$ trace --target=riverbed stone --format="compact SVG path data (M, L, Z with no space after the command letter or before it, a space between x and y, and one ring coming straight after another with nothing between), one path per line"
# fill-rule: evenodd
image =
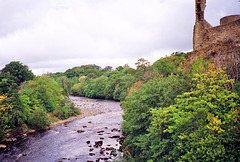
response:
M82 133L86 131L81 130L77 130L78 133Z
M113 131L117 132L120 132L120 130L116 128L114 128L110 131L115 132Z
M101 148L100 150L100 154L104 155L104 153L106 150L106 148Z
M7 146L3 144L0 144L0 150L4 150Z
M100 160L107 161L112 158L109 158L111 157L107 158L98 158L97 157L96 162L100 162Z
M115 152L116 149L112 147L106 147L106 149L107 151L112 150L113 151L114 150Z
M116 136L111 136L108 138L120 138L120 136L118 135L114 135Z
M102 146L103 145L103 141L96 141L94 147Z
M122 145L125 139L125 137L121 137L116 141L120 143L118 144L121 144Z
M103 133L105 131L97 131L97 133Z
M110 155L117 156L116 150L112 150L114 151L111 151Z
M123 146L119 146L119 147L118 151L123 152L124 148Z
M91 152L95 149L92 148L90 148L89 151Z
M90 156L95 156L95 153L89 153Z

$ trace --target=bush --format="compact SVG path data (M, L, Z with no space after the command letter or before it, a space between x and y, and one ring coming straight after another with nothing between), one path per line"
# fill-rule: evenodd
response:
M47 125L48 126L49 126L51 122L50 118L47 115L46 111L42 108L37 107L32 114L31 113L27 122L30 128L33 129L45 129Z
M240 99L238 95L227 90L224 85L232 81L227 79L227 77L222 71L218 70L216 71L210 71L206 74L196 74L194 79L196 82L195 88L189 92L184 93L176 98L176 104L170 106L166 108L163 107L158 110L152 110L153 118L149 131L149 134L145 135L145 137L141 139L142 143L141 148L144 153L143 157L151 158L155 161L172 161L170 160L179 161L239 161L240 143L240 117L239 115Z
M66 119L71 116L75 116L80 114L81 113L80 109L79 109L75 107L73 102L67 98L66 98L62 100L61 100L60 104L54 112L53 111L53 116L58 117L60 119Z
M126 138L123 144L130 148L134 156L140 156L141 152L141 147L138 146L140 142L141 136L147 133L147 129L149 128L151 120L152 114L150 113L151 109L159 107L165 107L175 103L174 98L175 100L176 96L190 89L189 84L183 79L177 77L177 76L172 75L166 78L159 78L151 80L142 86L142 88L137 91L133 92L128 96L127 96L125 101L120 103L123 109L124 109L124 113L123 117L125 121L123 123L123 130L126 134Z

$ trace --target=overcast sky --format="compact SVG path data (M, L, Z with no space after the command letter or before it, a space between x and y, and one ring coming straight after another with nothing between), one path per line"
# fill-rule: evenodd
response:
M102 67L110 66L116 67L121 65L128 64L133 67L135 62L140 58L144 58L152 63L160 58L170 54L176 51L192 51L192 36L195 19L195 5L194 0L0 0L0 70L11 61L19 61L28 66L36 75L49 72L62 72L75 66L79 66L89 64L96 64ZM224 16L235 14L240 14L240 4L239 0L207 0L207 5L205 13L205 18L211 25L215 26L219 24L219 19Z

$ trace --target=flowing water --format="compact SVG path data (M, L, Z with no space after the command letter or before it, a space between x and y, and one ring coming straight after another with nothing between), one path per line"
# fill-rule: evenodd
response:
M115 158L117 154L120 154L119 147L121 151L121 140L123 137L121 129L122 115L122 111L119 102L104 100L98 100L72 96L70 97L76 106L89 113L91 115L81 119L77 119L68 123L63 124L47 130L30 135L21 140L16 144L10 146L4 151L0 152L0 161L16 161L46 162L77 161L83 162L100 161L111 161Z

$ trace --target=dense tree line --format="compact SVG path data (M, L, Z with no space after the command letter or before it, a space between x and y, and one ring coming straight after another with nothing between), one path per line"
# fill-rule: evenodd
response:
M142 88L127 96L125 100L120 103L124 111L123 131L127 134L124 143L128 152L127 161L207 161L239 161L240 143L240 109L239 84L239 80L228 79L228 75L223 71L218 69L209 61L198 60L193 64L184 65L178 64L177 57L168 57L161 59L153 64L161 75L160 78L151 79L141 87ZM232 89L228 89L229 85L234 85ZM168 67L166 70L164 67Z
M146 60L142 58L136 62L136 70L127 65L121 66L114 69L110 66L103 68L96 65L83 65L79 67L75 67L64 72L54 73L36 77L30 72L26 66L21 65L26 73L23 78L18 78L18 74L7 72L4 68L1 72L0 79L1 95L0 99L1 111L1 136L6 135L8 131L20 125L26 125L30 128L43 128L50 123L50 119L52 120L63 119L78 113L74 106L66 97L69 94L94 98L119 100L124 111L123 130L126 136L124 143L125 149L125 157L126 161L233 161L239 161L240 143L239 131L240 125L239 106L240 108L240 83L238 79L240 74L234 80L229 78L225 71L216 68L214 64L209 61L200 59L192 64L187 59L188 53L183 53L177 52L168 57L161 58L152 65ZM36 121L44 121L41 125Z
M1 114L0 123L0 139L10 136L12 131L19 128L28 129L43 129L47 126L53 121L67 118L70 116L76 115L80 113L80 110L74 107L74 106L67 97L60 85L52 78L45 75L37 77L29 70L27 66L15 61L8 64L1 70L0 77L0 116Z
M75 95L105 99L113 99L121 101L121 105L124 110L124 115L123 130L126 134L126 138L124 144L128 153L127 161L219 161L235 161L239 160L240 144L239 130L240 126L239 109L240 105L239 90L240 85L238 80L230 80L225 72L218 69L209 61L200 59L193 64L189 64L186 59L187 53L175 53L171 56L162 58L157 61L151 66L145 59L140 58L136 64L137 69L133 69L127 66L119 67L114 70L109 67L102 69L95 65L87 65L70 69L61 75L71 80L73 84L70 92ZM73 81L74 78L78 78L77 83ZM91 73L85 72L89 70Z
M83 96L93 98L105 99L124 100L127 95L132 84L143 78L144 73L144 69L135 70L127 65L117 67L114 71L112 67L108 66L102 69L102 68L96 65L82 65L84 66L76 67L70 69L63 73L59 73L49 74L49 76L53 78L58 82L59 82L62 87L65 91L65 92L70 93L74 95ZM144 64L149 62L143 59L142 59L136 63L145 66Z

